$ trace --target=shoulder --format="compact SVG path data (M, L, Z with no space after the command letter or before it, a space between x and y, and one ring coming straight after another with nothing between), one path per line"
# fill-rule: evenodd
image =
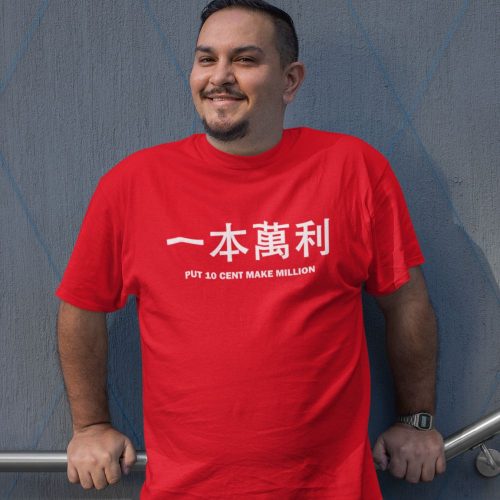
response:
M342 163L352 174L359 175L367 174L374 183L382 174L389 164L388 158L375 147L367 141L357 136L345 133L321 130L308 127L300 127L301 133L301 138L304 142L309 144L317 151L322 151L337 163Z
M387 162L386 157L377 149L367 141L355 135L339 132L316 129L309 127L298 127L301 132L301 137L304 142L312 143L318 146L323 146L329 148L333 148L335 153L351 155L363 155L370 159L377 161Z
M109 185L126 183L133 181L137 181L141 178L145 178L148 174L157 167L166 168L180 154L188 154L193 148L193 141L196 134L173 141L157 144L140 149L128 154L123 157L101 176L99 183Z

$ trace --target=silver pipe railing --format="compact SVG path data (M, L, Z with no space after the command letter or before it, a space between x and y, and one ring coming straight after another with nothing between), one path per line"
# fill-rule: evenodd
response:
M0 472L67 472L67 453L60 451L5 451L0 453ZM480 446L486 441L500 433L500 408L472 424L447 437L444 442L446 461L450 460L467 451ZM144 472L147 461L146 451L136 451L137 459L130 471Z
M478 421L447 437L445 443L445 454L447 461L467 451L477 447L486 441L494 437L495 435L500 433L500 409L487 415Z
M67 453L63 451L31 451L27 452L11 451L0 452L0 472L67 472ZM136 451L137 460L131 468L131 471L138 472L144 472L146 467L147 457L145 451Z

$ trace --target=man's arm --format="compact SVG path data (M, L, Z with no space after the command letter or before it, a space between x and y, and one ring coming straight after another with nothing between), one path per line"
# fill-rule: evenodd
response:
M60 361L62 369L73 421L73 430L80 430L90 425L101 423L110 423L110 417L106 390L107 344L106 313L84 310L62 301L60 305L57 322L58 345Z
M419 267L414 267L409 270L411 280L390 295L374 297L385 316L386 326L386 344L388 356L394 378L396 393L396 409L399 415L403 415L423 411L434 414L435 410L435 394L437 351L437 326L435 316L428 295L423 275Z
M423 411L434 414L436 405L435 394L437 350L437 328L435 316L430 302L424 278L419 267L412 267L410 271L410 281L389 295L375 297L385 317L386 323L386 343L388 356L394 379L396 394L396 407L398 414L403 415ZM396 423L378 438L373 451L375 461L383 469L388 469L395 477L404 478L410 482L428 481L433 480L435 473L443 473L446 468L442 435L437 430L421 431L406 424Z
M67 473L70 483L80 483L84 489L102 489L119 481L122 472L127 474L136 459L136 452L129 438L116 430L111 426L106 387L107 383L107 334L105 313L83 310L65 302L61 302L57 322L57 330L59 355L73 420L73 436L67 448Z

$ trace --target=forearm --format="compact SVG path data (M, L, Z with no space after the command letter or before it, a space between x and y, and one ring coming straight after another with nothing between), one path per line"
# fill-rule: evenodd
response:
M385 312L386 324L386 339L387 351L395 384L396 396L396 407L398 414L410 414L419 411L426 411L435 414L435 395L437 352L437 326L435 316L429 300L414 300L407 303L402 307L397 307Z
M77 430L91 424L110 421L106 387L107 377L107 334L105 313L101 313L83 310L61 301L57 322L57 329L59 356L73 421L73 430Z

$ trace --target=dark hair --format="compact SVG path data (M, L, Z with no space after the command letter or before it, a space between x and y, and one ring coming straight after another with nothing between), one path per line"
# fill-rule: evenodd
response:
M275 27L275 40L278 51L280 55L280 63L282 70L289 64L298 60L299 51L298 40L294 24L292 18L284 11L274 6L263 0L213 0L206 5L201 14L201 24L198 32L198 36L203 25L209 16L220 10L230 7L240 7L255 11L260 11L266 13L271 16Z

